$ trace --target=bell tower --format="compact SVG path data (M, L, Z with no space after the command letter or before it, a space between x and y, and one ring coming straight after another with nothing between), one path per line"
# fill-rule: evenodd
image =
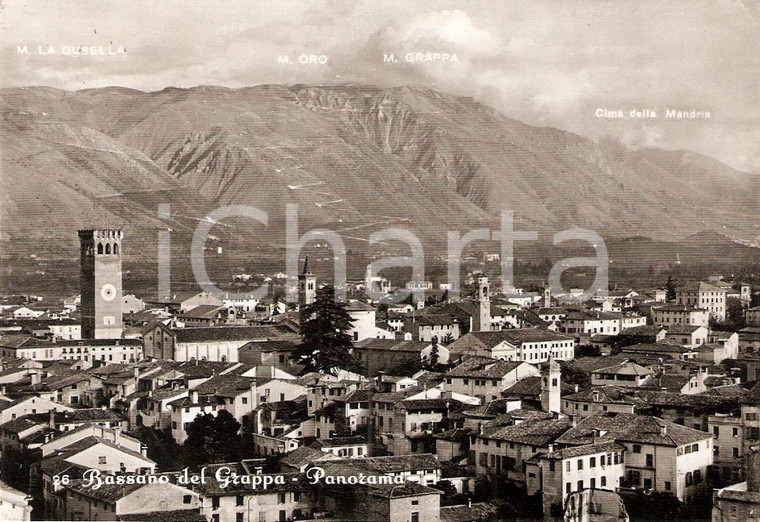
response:
M490 298L490 287L488 278L482 275L478 277L478 297L479 313L477 329L476 331L490 331L491 327Z
M560 414L561 410L561 368L558 362L551 356L549 362L548 374L542 377L541 404L543 410L552 413Z
M304 308L314 302L316 295L316 278L310 271L308 263L308 255L306 255L302 273L298 275L298 303L301 325L306 319L303 315Z
M121 249L123 231L116 229L88 229L78 231L80 242L80 279L82 339L116 339L122 337L122 288Z

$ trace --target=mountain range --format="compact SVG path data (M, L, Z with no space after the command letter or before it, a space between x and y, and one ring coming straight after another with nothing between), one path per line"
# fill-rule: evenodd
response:
M339 86L265 85L236 89L210 86L145 92L117 87L71 91L42 87L0 89L0 139L2 183L0 253L65 252L64 258L76 249L76 228L99 226L122 226L137 244L154 242L157 230L171 230L179 242L187 243L199 219L220 205L251 205L269 213L269 227L235 219L212 232L222 238L267 249L283 247L285 205L298 203L301 233L315 226L330 228L360 246L372 232L389 226L411 229L427 242L444 244L447 230L465 231L478 226L496 227L500 210L515 211L515 229L551 234L578 225L610 238L643 235L668 242L711 231L749 243L760 243L760 175L737 171L714 159L692 152L647 148L631 150L612 140L594 141L563 130L531 126L509 118L473 99L452 96L426 87L379 88L359 85ZM169 203L172 217L160 218L156 212L160 203ZM132 256L144 251L141 247L130 249Z

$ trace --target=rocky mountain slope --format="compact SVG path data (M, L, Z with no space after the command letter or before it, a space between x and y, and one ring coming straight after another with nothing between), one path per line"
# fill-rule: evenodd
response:
M270 85L238 89L202 86L190 89L168 88L151 94L119 87L68 92L49 88L0 89L0 145L2 152L2 238L12 250L14 239L33 237L41 242L63 240L75 247L75 227L111 223L138 230L165 228L189 231L208 210L227 204L248 204L269 212L271 225L264 230L239 223L227 231L241 241L258 240L281 246L285 204L298 202L302 231L313 226L326 226L358 241L365 241L371 231L395 225L416 230L427 241L446 242L446 230L495 225L500 210L514 210L517 228L553 233L578 225L610 237L644 235L669 241L708 229L748 241L759 237L760 176L735 171L715 160L688 151L628 150L610 141L598 143L558 129L532 127L506 117L470 99L450 96L428 88L408 87L384 89L362 86L327 87ZM162 201L172 206L172 220L159 220L155 210Z

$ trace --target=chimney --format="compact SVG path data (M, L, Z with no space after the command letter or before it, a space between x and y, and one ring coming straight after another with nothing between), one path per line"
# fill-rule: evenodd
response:
M55 429L55 418L56 408L53 408L49 410L49 426L51 429Z
M134 378L137 379L139 378L139 368L136 366L135 365L134 372Z
M661 427L660 425L660 435L664 437L665 436L667 435L667 427L666 425L662 425Z
M554 451L554 444L549 444L548 447L548 454L552 454Z
M191 393L191 400L193 404L198 403L198 394L197 390L192 390Z
M31 383L32 385L36 385L40 383L41 379L41 375L37 372L33 372L31 375Z
M575 383L574 388L575 393L578 393L579 391L579 386L580 385L576 384Z

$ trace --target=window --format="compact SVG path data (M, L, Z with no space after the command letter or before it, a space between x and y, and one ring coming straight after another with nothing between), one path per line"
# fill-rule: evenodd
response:
M602 476L601 479L601 487L606 487L606 476Z
M239 513L236 513L236 522L244 522L245 513L241 512L237 512Z
M236 506L243 506L244 504L244 497L241 495L237 495L236 498Z
M577 462L577 469L579 470L584 470L583 459L579 459Z
M666 491L670 491L671 489L671 482L669 481L665 481L664 483L664 487Z
M220 497L212 497L212 509L218 509L220 506Z
M419 512L412 512L411 515L411 522L419 522Z
M739 449L738 447L734 447L733 449L732 447L732 454L734 458L738 458L740 456L739 453Z
M281 492L282 493L278 493L278 504L284 504L286 501L286 494Z
M566 466L566 471L571 471L571 461L567 461Z
M566 494L567 494L571 493L572 489L571 483L569 482L567 483L566 484Z
M583 480L579 480L577 483L577 489L578 491L582 491L584 488L584 484Z
M212 517L212 522L218 522L220 521L220 517L219 514L213 514Z
M552 472L556 471L555 470L555 462L554 460L550 460L549 463L549 470Z
M739 432L738 428L734 427L733 429L732 427L732 436L734 437L738 437L739 433Z
M104 465L107 464L107 460L106 456L99 456L98 458L98 462L100 465Z
M243 397L242 400L242 404L248 404L248 399L247 397Z
M632 448L633 453L641 453L641 445L639 444L634 444Z
M644 488L647 489L647 490L652 488L652 479L650 478L645 478L644 481Z
M713 455L716 456L720 456L720 447L716 445L717 446L713 446Z
M646 457L646 467L654 467L653 459L653 455L651 454L647 454Z
M414 506L419 505L419 500L412 500L410 504Z
M718 426L714 426L713 429L713 433L715 437L719 437L719 428Z
M596 487L596 480L595 478L591 478L590 481L590 487L591 489L595 489Z
M590 459L590 463L589 467L591 468L595 468L596 466L596 459L595 457L591 457Z

